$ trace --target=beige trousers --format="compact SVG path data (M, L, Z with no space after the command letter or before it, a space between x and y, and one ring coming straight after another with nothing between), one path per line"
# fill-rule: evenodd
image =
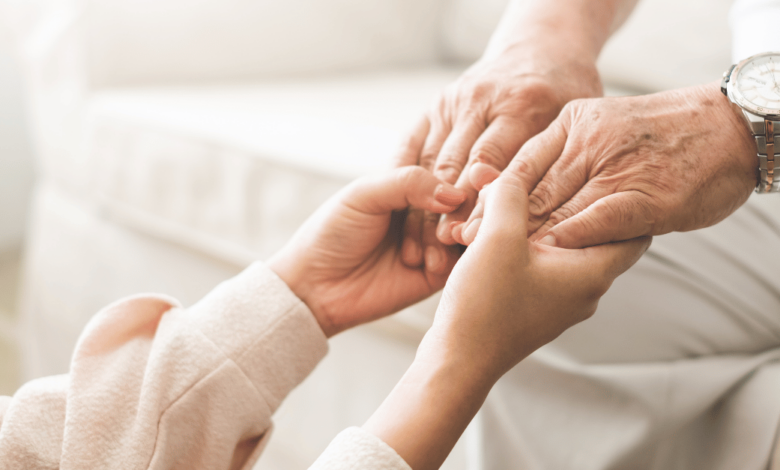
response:
M776 440L780 413L780 195L753 195L746 205L726 220L709 229L656 237L650 250L631 270L617 280L601 302L595 317L571 329L509 373L494 390L468 433L471 469L524 469L591 470L648 469L766 470Z

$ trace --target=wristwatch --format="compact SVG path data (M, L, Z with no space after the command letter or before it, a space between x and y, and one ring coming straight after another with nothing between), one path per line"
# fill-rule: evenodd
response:
M720 89L731 101L740 108L756 141L758 152L760 178L755 192L761 193L780 192L780 131L780 52L768 52L752 56L734 65L724 73Z

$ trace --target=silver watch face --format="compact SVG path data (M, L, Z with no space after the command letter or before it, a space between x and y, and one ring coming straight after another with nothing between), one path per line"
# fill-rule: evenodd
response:
M739 63L732 73L728 87L735 102L746 110L762 116L773 115L780 115L780 53L772 52L753 56Z

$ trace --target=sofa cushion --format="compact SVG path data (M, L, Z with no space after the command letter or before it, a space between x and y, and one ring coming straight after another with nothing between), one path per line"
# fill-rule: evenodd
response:
M98 86L250 78L396 65L417 65L433 62L437 55L439 18L443 0L194 0L102 0L83 2L82 12L91 83Z
M91 100L85 157L75 173L89 174L85 197L96 198L101 206L134 227L240 264L273 253L320 203L356 176L388 167L405 131L419 118L439 89L457 77L457 70L431 69L414 72L392 72L294 82L288 81L226 86L128 89L99 92Z
M600 72L604 81L609 84L647 91L656 91L681 87L718 80L730 64L730 34L727 17L732 0L642 0L624 26L612 37L603 50L599 63ZM476 60L481 54L502 13L507 0L451 0L443 16L442 41L446 55L455 60L470 62Z

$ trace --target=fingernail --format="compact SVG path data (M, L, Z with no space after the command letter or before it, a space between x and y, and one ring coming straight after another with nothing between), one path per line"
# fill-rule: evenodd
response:
M556 244L556 240L553 234L547 234L537 242L539 244L551 246L555 246Z
M439 184L436 188L434 194L435 200L445 205L456 206L464 202L466 198L466 193L462 190L446 184Z
M417 265L422 261L422 250L419 244L414 240L408 237L404 242L403 253L403 257L404 261L408 264Z
M445 213L442 217L440 222L437 227L436 231L436 235L440 240L449 238L451 235L452 229L456 222L448 221Z
M453 224L452 231L451 229L453 239L459 243L460 244L465 244L465 242L463 238L463 229L465 224L461 223L460 224L454 223Z
M426 268L431 271L437 271L441 266L443 259L442 255L439 249L432 246L426 247L425 256L425 260Z
M479 227L481 226L482 218L476 218L470 223L468 225L463 231L463 239L466 243L470 244L475 238L478 232Z

